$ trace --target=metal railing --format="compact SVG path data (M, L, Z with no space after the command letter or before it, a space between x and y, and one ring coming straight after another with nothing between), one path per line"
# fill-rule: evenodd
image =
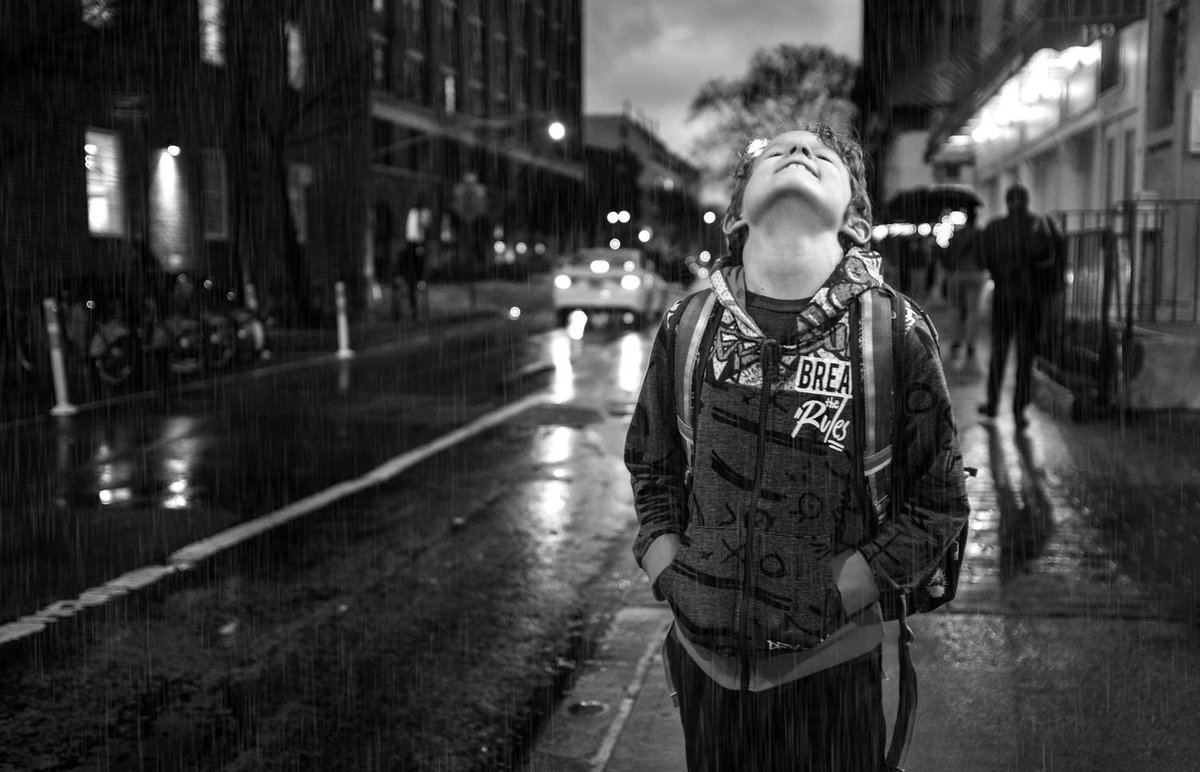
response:
M1070 210L1053 213L1067 237L1067 285L1060 304L1050 310L1041 356L1056 380L1088 400L1094 399L1100 406L1111 406L1123 391L1129 377L1124 354L1137 326L1200 326L1200 200L1141 200L1125 202L1106 210Z

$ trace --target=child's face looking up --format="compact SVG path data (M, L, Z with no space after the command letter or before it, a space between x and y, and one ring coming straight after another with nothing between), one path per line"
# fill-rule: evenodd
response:
M750 226L761 224L775 206L799 206L817 216L817 226L840 230L847 224L851 196L850 174L838 153L812 132L798 130L783 133L768 142L755 160L745 189L741 213L742 224Z

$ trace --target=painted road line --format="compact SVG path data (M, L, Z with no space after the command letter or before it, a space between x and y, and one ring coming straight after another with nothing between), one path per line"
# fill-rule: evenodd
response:
M391 479L413 466L475 435L502 424L521 412L550 401L548 394L534 394L486 414L463 426L426 444L397 456L358 478L340 483L267 514L187 545L170 554L164 564L144 566L82 592L74 599L56 601L38 611L0 626L0 646L15 642L42 631L50 624L74 616L84 609L101 605L117 597L153 584L170 575L188 570L201 561L281 525L323 508L338 500Z

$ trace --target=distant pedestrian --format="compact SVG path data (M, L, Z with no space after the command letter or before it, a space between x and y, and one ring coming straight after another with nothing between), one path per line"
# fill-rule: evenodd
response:
M940 253L940 261L945 273L945 289L946 299L953 312L953 323L950 335L950 361L957 364L963 356L961 364L964 370L972 372L977 370L976 350L977 334L981 312L982 297L987 278L987 272L980 260L979 230L976 226L977 210L974 206L967 208L965 224L955 232L947 247Z
M994 282L991 329L992 347L988 373L986 402L979 406L979 412L986 417L996 417L1009 347L1015 338L1017 359L1012 408L1016 427L1023 428L1029 423L1025 411L1032 398L1032 366L1046 306L1050 297L1061 291L1064 283L1065 245L1062 232L1052 218L1029 211L1029 190L1017 183L1006 191L1007 215L991 220L980 238L981 260Z
M908 439L895 475L903 475L905 492L886 520L878 521L861 463L865 452L865 400L876 397L863 383L858 331L852 322L882 285L879 255L869 251L871 216L861 147L825 126L751 142L734 173L734 192L724 222L728 245L703 306L712 310L701 351L691 382L678 385L675 355L683 304L669 310L656 339L624 448L640 525L633 549L658 598L668 601L675 620L663 647L669 674L677 691L689 770L824 770L878 772L884 768L886 723L882 702L883 588L909 590L931 573L967 520L968 510L956 430L934 335L926 317L910 306L894 344L902 370L894 385L909 397L902 420ZM677 393L684 388L694 394L692 443L680 438Z
M410 309L413 319L418 319L420 300L425 297L426 283L425 279L427 247L427 229L430 217L429 210L413 207L406 218L404 251L399 258L399 267L397 278L403 281L406 286Z

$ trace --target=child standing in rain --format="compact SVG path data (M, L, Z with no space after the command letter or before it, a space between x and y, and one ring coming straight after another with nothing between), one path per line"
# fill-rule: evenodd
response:
M861 147L824 126L751 142L735 170L733 194L724 222L728 249L712 278L716 330L696 366L695 426L692 471L676 425L674 348L681 303L670 309L658 333L624 450L640 526L633 549L658 598L668 601L675 619L663 649L678 697L689 770L882 770L886 727L881 698L883 621L879 588L910 589L933 569L964 523L968 512L956 430L933 331L923 315L912 310L905 321L897 388L903 389L908 442L903 467L908 493L897 514L876 527L861 475L862 378L852 356L850 309L861 294L881 285L878 255L867 250L872 218Z

